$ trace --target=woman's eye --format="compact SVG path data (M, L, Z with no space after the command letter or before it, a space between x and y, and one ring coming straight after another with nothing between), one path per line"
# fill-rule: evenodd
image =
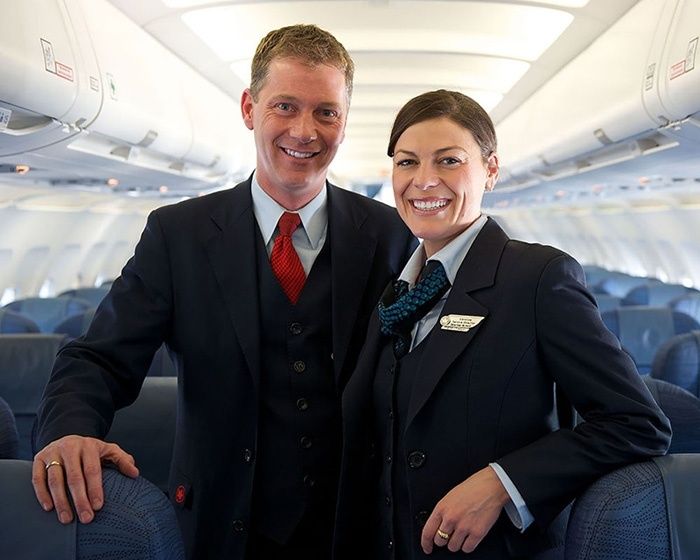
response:
M415 163L415 161L411 159L403 159L396 161L395 165L398 167L406 167Z
M447 165L456 165L462 162L458 159L454 157L446 157L439 161L440 162Z

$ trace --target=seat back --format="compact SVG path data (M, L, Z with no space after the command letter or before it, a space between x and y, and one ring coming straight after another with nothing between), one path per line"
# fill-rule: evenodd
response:
M695 557L700 549L700 534L695 527L700 511L700 503L696 500L700 492L700 455L686 454L667 456L621 468L601 478L589 487L574 503L566 535L565 560L671 560Z
M647 374L651 371L651 367L654 356L661 345L675 335L696 329L700 329L700 324L690 317L665 307L629 306L603 312L601 316L604 323L618 338L622 346L631 356L641 374Z
M108 286L101 286L99 287L86 287L69 290L63 292L57 297L70 297L82 299L90 303L91 307L97 307L109 291L110 287Z
M33 456L31 444L31 433L37 410L45 387L50 376L57 352L64 341L63 335L49 334L29 334L25 335L0 335L0 394L8 403L15 417L19 436L19 459L31 459Z
M110 468L103 471L104 505L90 524L72 523L64 526L58 522L54 511L46 512L39 506L31 485L31 473L32 463L28 461L7 460L0 463L0 537L3 558L21 558L61 560L95 560L108 558L138 560L184 560L183 544L172 506L162 492L143 478L131 479Z
M700 331L696 330L673 337L660 346L652 363L651 376L668 382L683 388L697 397L700 397Z
M19 437L17 431L15 419L13 414L9 406L6 401L0 398L0 460L5 459L14 459L18 458L18 453Z
M37 333L39 332L39 327L29 318L8 309L2 308L0 311L0 334L14 334Z
M647 376L644 381L657 403L671 423L672 431L672 442L667 453L700 453L700 399L683 389L670 383Z
M640 277L632 276L622 273L617 273L604 278L597 283L595 287L604 293L623 298L635 287L659 282L658 280L646 277Z
M41 332L51 333L58 324L68 316L83 312L91 307L89 302L77 298L67 297L61 297L59 298L29 298L13 301L6 306L7 309L17 312L31 319L38 325Z
M689 289L681 285L657 283L653 283L635 287L627 293L620 303L623 305L637 305L660 306L665 306L671 301L679 297L689 293Z
M141 475L163 490L167 491L170 465L172 456L175 434L177 403L177 377L147 377L136 401L131 405L117 412L106 440L115 443L134 456Z
M685 313L700 322L700 294L695 293L691 293L675 299L668 303L668 306L677 311Z
M92 321L96 310L94 307L84 312L69 316L58 324L53 331L59 334L67 335L71 340L79 337L86 333Z
M600 313L620 307L621 298L614 296L606 294L593 294L600 312Z

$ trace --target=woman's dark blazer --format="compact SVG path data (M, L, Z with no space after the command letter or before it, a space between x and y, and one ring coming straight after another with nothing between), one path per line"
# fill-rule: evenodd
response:
M466 332L443 330L438 323L428 338L409 404L404 433L407 455L418 450L426 460L409 464L408 457L395 458L407 467L415 558L424 557L418 544L423 523L438 501L455 486L494 460L500 464L522 495L536 522L521 535L503 514L492 530L501 533L511 554L529 553L562 540L564 524L551 522L590 482L618 466L665 453L670 439L670 426L643 384L632 361L602 322L593 298L586 289L582 268L572 257L552 247L511 240L493 219L489 219L475 240L459 270L441 315L453 314L485 317L481 323ZM343 396L344 445L336 531L336 558L362 558L374 524L371 505L376 502L377 459L373 447L373 379L379 375L387 375L392 363L380 363L380 352L389 339L380 335L375 312L362 355ZM561 413L572 405L585 421L576 426ZM445 549L436 549L430 557L454 556ZM468 558L487 558L477 552Z

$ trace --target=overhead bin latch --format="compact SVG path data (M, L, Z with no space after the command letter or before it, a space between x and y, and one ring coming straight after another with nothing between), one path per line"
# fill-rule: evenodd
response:
M158 135L157 131L149 130L142 140L135 145L143 147L148 147L157 139Z

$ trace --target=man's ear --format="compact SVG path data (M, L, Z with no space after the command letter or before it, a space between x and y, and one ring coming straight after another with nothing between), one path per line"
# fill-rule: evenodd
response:
M253 130L253 117L254 101L251 93L249 88L246 88L243 92L241 98L241 111L244 123L249 130Z

